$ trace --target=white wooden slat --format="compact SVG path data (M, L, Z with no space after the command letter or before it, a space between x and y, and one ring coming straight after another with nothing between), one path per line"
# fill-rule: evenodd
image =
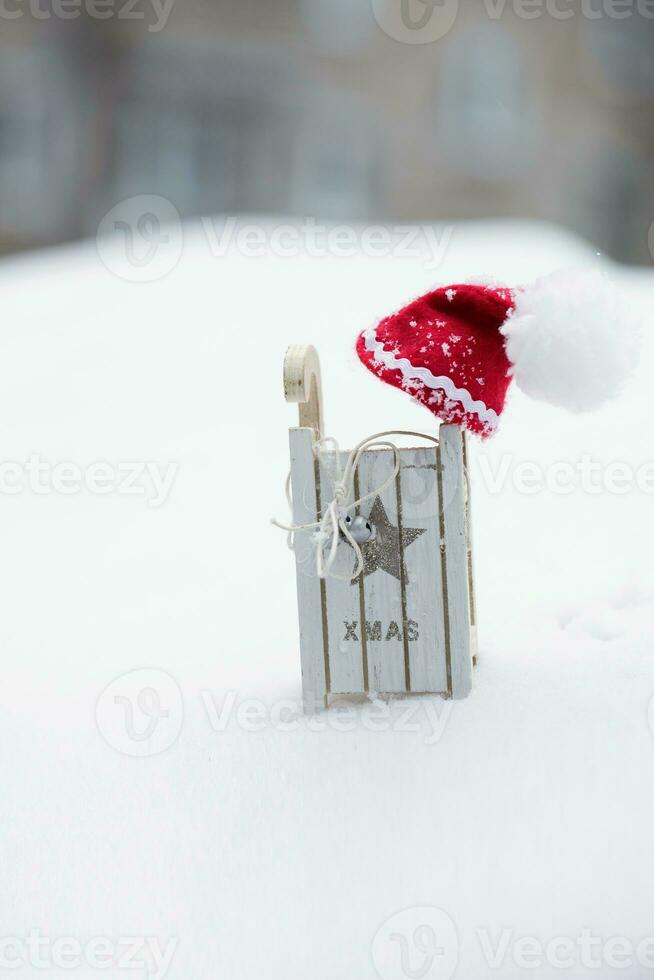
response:
M465 521L465 497L462 434L457 426L440 425L441 488L443 511L443 541L445 549L446 578L444 596L447 607L446 619L449 623L450 688L453 699L465 698L472 688L472 673L470 607L468 587L468 554Z
M463 432L463 461L465 480L465 519L468 561L468 579L470 610L471 636L471 655L474 667L478 651L478 640L476 602L476 588L474 566L474 554L470 478L470 446L466 432Z
M387 693L404 692L408 689L406 681L408 654L402 597L402 581L382 568L378 568L371 573L364 576L363 583L365 618L367 622L366 646L369 686L369 691ZM362 454L358 469L358 488L357 495L362 497L379 487L393 473L394 457L391 450L367 450ZM378 495L385 510L389 521L394 527L398 526L396 483L394 481ZM374 513L375 497L361 505L361 513L368 517ZM383 534L383 530L377 528L378 535Z
M405 592L411 692L448 692L448 679L442 593L442 579L437 461L436 446L401 450L401 468L400 473L402 525L406 528L424 528L425 532L405 550Z
M329 639L329 669L330 675L329 694L362 694L366 689L365 643L362 622L359 584L352 582L355 560L353 549L345 540L339 542L335 561L325 582L327 613L327 627ZM334 497L335 454L330 452L320 453L320 482L319 493L322 512ZM342 452L340 456L342 468L346 465L348 453Z
M324 635L324 617L323 613L324 585L317 576L311 532L301 531L295 533L295 551L302 675L304 713L311 714L318 708L327 706L328 677L326 673L326 653L328 637ZM291 428L289 434L294 524L308 524L317 520L318 502L313 449L314 434L312 428Z

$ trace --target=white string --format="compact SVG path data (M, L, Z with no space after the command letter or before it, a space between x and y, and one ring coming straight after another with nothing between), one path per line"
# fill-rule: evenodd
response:
M294 535L296 531L316 529L316 571L319 578L324 579L330 576L339 580L348 581L359 576L365 568L361 547L351 534L345 522L347 512L380 493L396 479L400 468L400 459L398 446L382 437L404 435L426 439L438 445L440 440L430 435L410 430L387 430L368 437L360 441L349 454L344 470L340 472L340 451L337 441L332 437L324 437L315 442L313 451L316 455L328 445L332 447L335 455L337 474L334 484L334 496L319 521L298 525L286 525L272 518L272 524L288 532L288 546L294 549ZM388 448L394 453L394 465L392 474L373 490L357 499L346 503L354 487L354 477L362 452L374 448ZM356 559L355 568L351 576L339 576L331 571L336 555L340 531L352 547ZM291 476L289 471L285 484L286 497L292 514ZM329 541L330 545L326 559L324 546Z

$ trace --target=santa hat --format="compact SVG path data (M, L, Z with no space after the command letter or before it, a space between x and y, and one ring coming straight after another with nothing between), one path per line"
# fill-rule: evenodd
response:
M560 272L538 280L529 286L516 288L469 283L442 287L423 296L359 335L356 351L363 364L384 381L407 392L443 422L457 424L486 438L496 430L512 378L527 395L574 411L591 410L617 394L637 361L637 329L604 274L598 272Z

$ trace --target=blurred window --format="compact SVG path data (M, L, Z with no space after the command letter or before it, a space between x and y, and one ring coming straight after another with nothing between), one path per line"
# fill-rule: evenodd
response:
M328 218L349 218L355 220L370 216L377 206L378 166L380 155L379 137L374 110L365 100L342 91L331 92L321 91L307 92L293 168L291 207L294 212Z
M638 153L627 146L593 138L582 146L576 145L572 152L576 164L571 169L572 178L565 194L567 204L564 220L602 251L624 262L638 262L646 258L648 227L650 221L648 169L646 162Z
M46 242L76 231L79 217L74 204L78 192L79 170L79 137L82 124L82 107L76 92L75 78L57 59L41 48L4 47L0 53L0 238L8 242Z
M367 46L378 28L372 13L371 0L299 0L299 8L301 20L308 38L317 50L335 56L349 56L358 53Z
M375 129L369 104L348 92L308 83L298 85L298 66L290 62L286 51L253 44L167 43L144 47L135 53L130 83L114 118L112 175L109 196L98 209L100 214L121 199L147 191L170 199L183 217L214 212L292 212L327 217L360 217L369 213L377 163Z
M654 96L654 20L645 18L638 12L638 5L634 3L629 18L617 19L605 15L584 21L584 38L596 64L600 69L606 81L623 96L630 93L639 96ZM599 0L594 0L596 8Z
M438 150L460 174L490 181L507 180L520 173L533 159L540 114L534 103L526 61L521 48L500 24L480 24L465 29L440 43L445 45L440 71L437 98L437 126Z

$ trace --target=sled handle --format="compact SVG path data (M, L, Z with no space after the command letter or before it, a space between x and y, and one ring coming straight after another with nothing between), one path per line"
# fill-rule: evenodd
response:
M299 426L312 428L319 438L322 432L322 394L320 364L317 350L311 345L295 345L288 346L284 361L284 392L286 401L299 403Z

